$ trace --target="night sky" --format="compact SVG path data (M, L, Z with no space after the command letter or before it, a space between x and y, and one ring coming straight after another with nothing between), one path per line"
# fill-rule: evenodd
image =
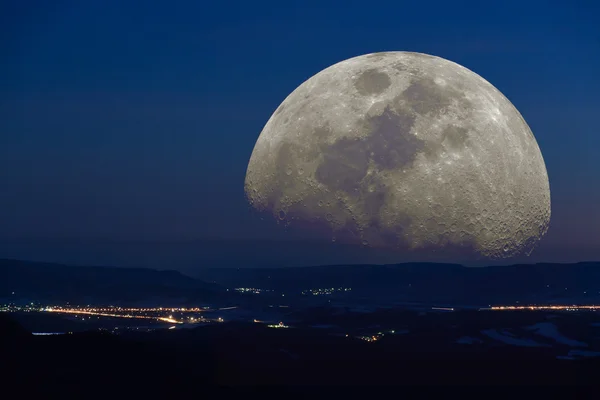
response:
M299 84L324 68L350 57L378 51L417 51L452 60L481 75L507 96L527 121L538 141L548 170L552 199L552 223L539 251L567 252L600 259L600 139L597 120L600 109L600 3L589 1L376 1L116 1L38 1L5 1L0 10L0 239L49 240L76 238L94 240L192 240L210 237L233 238L277 238L277 231L264 228L251 213L242 192L246 168L256 139L274 110Z

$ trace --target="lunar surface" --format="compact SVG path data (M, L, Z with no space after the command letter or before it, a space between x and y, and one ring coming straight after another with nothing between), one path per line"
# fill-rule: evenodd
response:
M271 214L276 220L326 234L333 240L351 241L365 245L414 251L457 251L492 258L507 258L523 252L529 254L548 229L550 217L550 189L544 161L534 136L519 112L503 94L479 75L451 61L421 53L386 52L369 54L342 61L318 73L303 83L284 100L267 122L256 143L248 165L245 183L246 198L256 210Z

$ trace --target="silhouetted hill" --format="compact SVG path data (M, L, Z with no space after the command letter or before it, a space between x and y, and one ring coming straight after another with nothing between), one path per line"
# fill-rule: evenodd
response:
M456 302L468 304L482 304L490 302L530 302L572 299L590 301L600 298L600 262L586 262L573 264L524 264L473 268L455 264L415 263L388 265L363 265L275 268L205 269L198 273L201 278L230 287L253 287L298 293L305 289L346 287L352 289L352 296L364 295L371 298L380 296L387 297L394 296L399 300L437 302Z
M533 303L564 302L591 303L600 302L600 261L571 264L521 264L508 266L466 267L458 264L416 263L381 265L342 265L307 267L269 268L206 268L198 273L200 279L191 278L176 271L161 271L143 268L91 267L8 260L0 260L0 299L31 299L37 301L66 301L88 304L94 303L151 302L162 305L171 303L181 305L188 303L234 298L235 293L225 291L225 287L255 287L295 296L308 289L331 288L351 288L351 292L343 293L348 299L371 301L442 303L481 306L496 303Z
M68 301L83 304L92 300L96 302L105 301L118 303L124 301L149 301L155 299L186 299L207 300L224 291L220 286L186 276L176 271L163 271L141 268L94 267L82 266L69 266L58 264L32 262L13 260L0 260L0 298L34 299L38 301Z
M146 267L156 269L174 269L195 277L198 268L295 267L316 265L389 264L412 262L448 262L434 253L426 256L400 253L396 251L344 244L339 241L318 241L313 238L299 237L278 231L277 240L268 240L264 238L247 239L206 238L194 240L112 240L77 238L0 238L0 259L22 259L71 265L107 265L123 267ZM600 248L587 246L575 247L544 240L531 256L520 256L510 262L517 263L551 262L568 263L584 260L600 260ZM498 265L502 260L487 263L484 259L471 262L458 259L454 261L470 266Z
M4 313L0 313L0 343L12 343L25 341L31 337L31 333L24 328L15 320L8 315Z
M174 268L185 273L192 273L199 267L280 267L348 263L388 263L398 260L398 253L376 251L364 246L353 246L340 243L284 240L209 239L182 241L122 241L41 239L37 240L0 239L0 258L18 259L74 265L111 265L123 267L137 267L142 266L157 269Z

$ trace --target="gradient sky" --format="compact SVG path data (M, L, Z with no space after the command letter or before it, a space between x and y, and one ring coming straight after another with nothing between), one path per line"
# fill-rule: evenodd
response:
M0 238L86 238L179 240L208 237L244 238L276 235L259 227L243 197L243 184L247 163L259 133L280 102L304 80L336 62L369 52L401 50L429 53L457 62L486 78L512 101L530 126L542 151L550 179L553 217L544 244L554 247L600 249L600 138L597 121L600 110L600 3L592 1L386 1L125 1L121 0L49 1L2 2L0 13Z

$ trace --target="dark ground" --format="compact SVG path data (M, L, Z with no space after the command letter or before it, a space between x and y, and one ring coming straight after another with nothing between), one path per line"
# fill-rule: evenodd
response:
M230 323L189 330L159 330L151 332L116 335L101 331L52 336L33 336L7 314L0 314L1 350L5 383L24 389L79 391L85 392L93 388L148 389L159 391L184 390L199 390L209 385L260 385L265 384L304 385L396 385L400 384L449 385L475 384L562 385L597 385L600 359L559 360L542 350L523 351L517 348L503 347L485 349L474 346L457 351L455 347L433 346L426 352L427 346L407 348L392 338L369 343L356 339L327 335L316 330L288 329L278 330L245 323Z

